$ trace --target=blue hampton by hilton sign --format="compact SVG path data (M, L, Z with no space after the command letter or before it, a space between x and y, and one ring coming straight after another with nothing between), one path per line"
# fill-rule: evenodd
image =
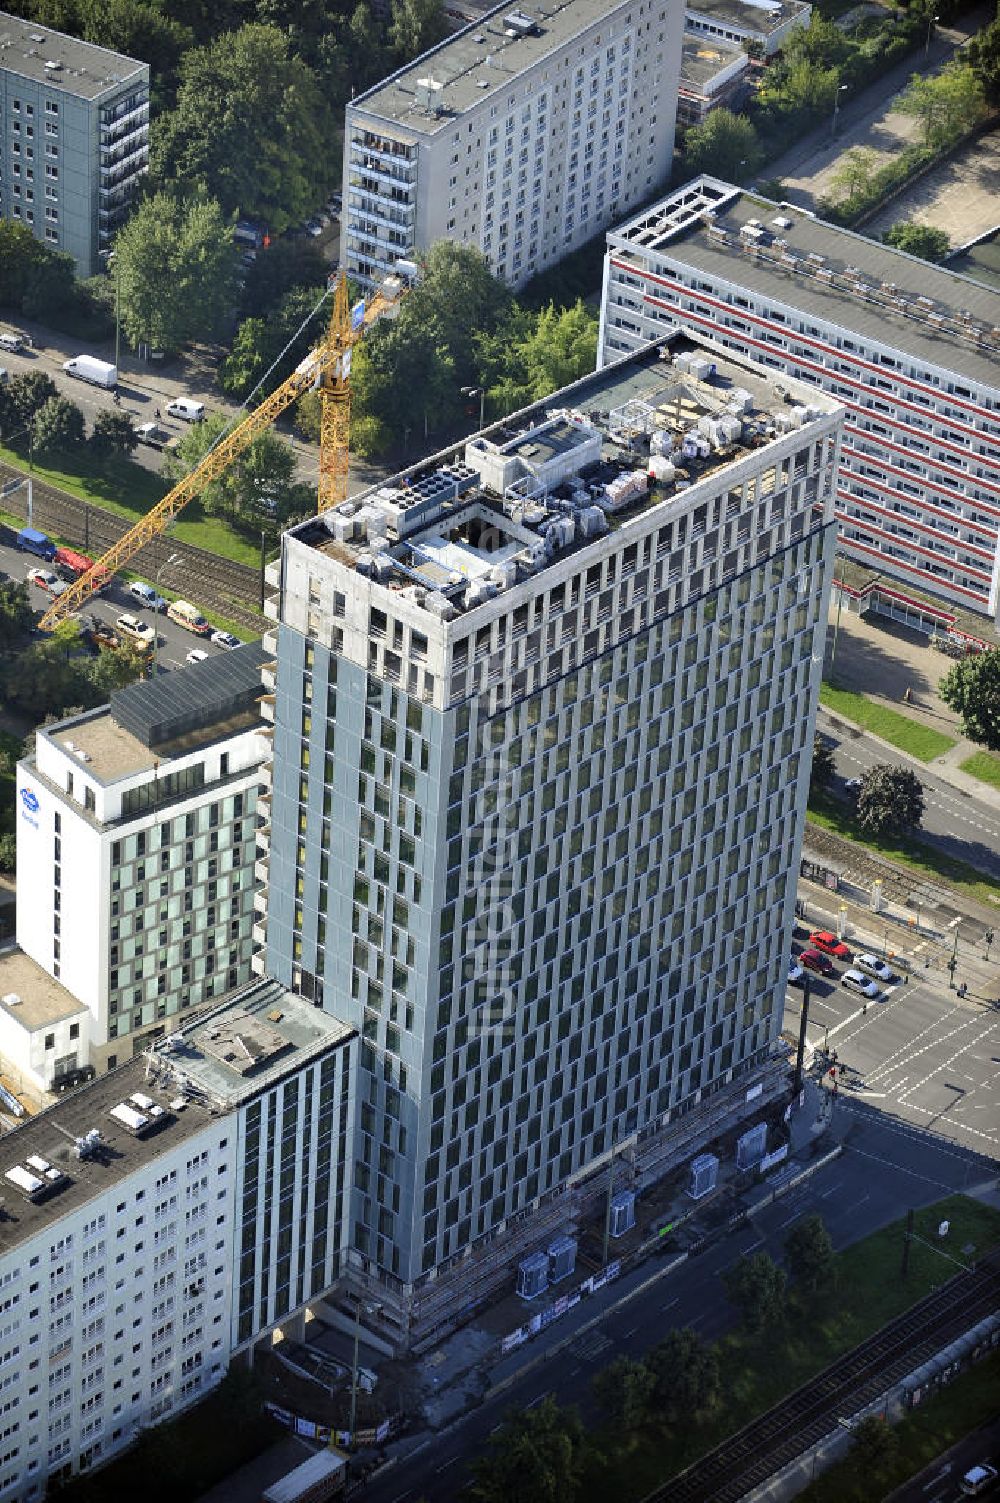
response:
M22 818L38 829L38 822L36 816L40 807L40 801L35 792L30 787L24 786L18 790L22 806Z

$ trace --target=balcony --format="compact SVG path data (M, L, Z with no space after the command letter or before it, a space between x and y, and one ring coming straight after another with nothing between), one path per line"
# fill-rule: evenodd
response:
M276 687L276 681L275 664L263 664L261 667L261 680L263 688L267 693L273 695Z
M266 923L260 922L254 924L252 931L252 936L254 944L263 947L266 943Z
M273 725L275 721L275 695L272 693L262 695L260 702L261 712L262 718L267 722Z
M265 962L265 956L261 953L256 953L251 958L251 970L254 975L258 977L262 977L266 975Z
M264 919L266 919L268 908L268 899L266 890L257 890L254 895L254 911ZM268 868L266 862L258 862L255 871L263 867L265 875L264 879L265 883Z
M272 631L266 631L261 638L261 644L264 651L272 655L277 653L277 634Z
M268 563L265 568L265 583L276 589L280 588L281 576L281 561L279 557ZM276 637L272 645L268 643L266 636L264 642L265 650L276 651L277 647Z
M279 597L276 595L265 598L264 607L264 614L267 619L276 623L280 620L279 611L280 604Z

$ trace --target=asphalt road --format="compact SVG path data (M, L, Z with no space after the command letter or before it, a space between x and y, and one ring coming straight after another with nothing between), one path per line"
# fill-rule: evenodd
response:
M673 1271L662 1265L651 1261L636 1273L641 1291L621 1304L619 1286L611 1286L619 1303L592 1329L578 1336L568 1348L536 1367L448 1429L427 1440L422 1449L400 1459L362 1492L366 1503L452 1503L467 1479L466 1464L482 1451L509 1408L531 1408L551 1393L560 1404L576 1403L586 1419L593 1414L591 1378L620 1353L638 1357L674 1326L691 1325L709 1340L718 1336L733 1319L718 1277L743 1254L763 1247L777 1255L793 1222L805 1214L820 1212L838 1249L853 1242L913 1209L996 1176L980 1157L885 1117L872 1106L851 1105L851 1138L844 1154L779 1200L754 1212L751 1223ZM533 1348L527 1347L522 1360L530 1360Z
M925 811L920 837L951 855L962 859L995 876L1000 876L1000 815L993 804L963 793L929 769L921 768L918 775L925 792ZM908 759L863 734L846 735L841 722L836 725L828 713L820 709L817 721L817 730L833 748L837 774L844 780L856 777L874 765L889 763L910 768L912 764Z
M977 1463L988 1462L1000 1468L1000 1419L962 1440L916 1475L906 1484L892 1493L888 1503L956 1503L963 1498L959 1483L964 1473ZM986 1494L987 1498L1000 1496L1000 1486L991 1494Z
M155 620L158 635L157 666L162 671L184 665L186 654L197 646L211 655L227 650L214 645L206 638L198 638L161 614ZM138 616L149 625L154 625L154 614L144 610L140 602L129 595L124 582L115 580L106 593L89 601L84 614L95 614L110 623L125 612ZM15 580L24 580L31 569L37 567L51 567L40 558L0 544L0 572ZM51 602L51 597L38 586L29 585L29 596L32 606L41 613Z

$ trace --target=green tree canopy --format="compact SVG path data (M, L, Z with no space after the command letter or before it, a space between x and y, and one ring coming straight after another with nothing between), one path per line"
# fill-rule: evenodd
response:
M236 257L229 227L216 202L200 197L182 198L159 191L144 201L117 237L115 274L119 291L122 326L133 343L144 341L174 352L190 341L208 339L219 331L232 306L235 292Z
M389 39L395 58L397 66L401 66L437 44L447 35L448 27L441 0L392 0Z
M83 443L85 434L85 421L83 411L75 404L61 395L49 398L34 416L32 422L34 446L37 451L66 452L78 447Z
M954 60L937 73L925 76L913 75L907 88L896 102L896 108L918 119L922 128L925 144L934 149L945 147L973 128L983 116L985 108L983 86L978 76L967 63Z
M144 61L149 65L154 107L165 108L173 104L177 86L180 63L183 53L193 45L194 37L192 30L156 6L139 0L75 0L78 10L80 33L86 41Z
M246 271L244 288L240 299L242 308L251 316L263 318L276 308L290 291L300 288L316 289L316 299L326 282L330 268L317 244L310 238L292 239L276 238L267 249L259 252L256 260Z
M248 24L184 55L176 108L161 119L151 143L151 167L157 180L197 187L220 204L225 215L249 214L264 220L275 235L316 208L328 184L333 137L332 119L328 101L311 67L292 53L289 37L273 26Z
M828 788L835 774L835 765L832 747L820 737L816 735L814 742L809 789L811 796Z
M983 90L986 101L992 107L1000 106L1000 14L996 19L971 38L964 49L966 57Z
M844 154L830 179L831 185L837 193L848 199L866 192L879 165L879 159L877 153L869 148L854 147Z
M792 1277L810 1289L815 1290L820 1283L829 1279L835 1265L835 1255L832 1241L820 1214L811 1214L796 1221L785 1241L785 1251L787 1264Z
M696 1423L715 1408L720 1395L721 1377L718 1351L714 1345L707 1346L697 1332L684 1328L671 1330L647 1355L646 1363L655 1378L654 1403L656 1412L670 1425Z
M924 812L924 797L922 785L916 775L910 768L881 764L863 772L857 798L857 819L862 828L874 835L899 836L919 826Z
M32 371L26 374L13 377L6 387L7 399L11 406L13 419L18 426L25 426L32 422L36 414L50 400L58 396L58 390L52 378L42 371Z
M870 1471L878 1471L887 1465L895 1456L899 1448L899 1440L893 1428L879 1414L870 1414L859 1421L853 1430L853 1449L857 1456L860 1464Z
M105 456L113 454L128 455L133 453L139 443L135 424L131 414L115 410L102 409L95 418L89 444L96 454Z
M722 1278L730 1301L735 1305L748 1329L758 1331L777 1321L782 1314L787 1278L785 1273L766 1252L758 1252L749 1257L743 1256Z
M510 289L493 275L482 253L476 248L441 240L433 244L423 259L421 279L402 305L397 323L405 329L422 329L430 332L434 342L448 358L456 386L478 384L479 376L471 335L472 330L488 334L496 330L515 304Z
M272 430L264 430L221 477L201 491L201 504L207 513L224 517L233 525L256 529L272 520L267 504L272 502L275 515L281 517L302 509L302 496L294 481L295 455L290 443ZM230 419L215 412L190 428L165 458L163 473L175 481L190 473L230 426Z
M685 139L684 152L685 163L692 173L708 173L731 182L741 183L751 177L763 160L763 151L754 125L744 115L736 115L726 108L720 108L712 111L705 121L689 130Z
M473 1464L474 1479L468 1490L469 1496L478 1503L574 1503L579 1494L584 1433L579 1418L574 1411L562 1410L549 1395L534 1409L512 1413L489 1442L487 1453Z
M494 335L475 335L475 346L479 367L488 392L488 409L495 413L508 413L548 395L593 370L596 357L598 325L594 312L579 301L570 308L556 309L552 304L535 315L516 305Z
M647 1420L656 1383L655 1376L646 1363L621 1355L595 1376L592 1386L596 1397L609 1419L629 1429L639 1428Z
M406 430L422 435L425 423L430 430L451 419L457 409L458 394L451 357L433 325L422 325L401 316L396 320L374 325L362 344L355 347L352 365L352 447L358 448L358 424L374 418L379 427L369 433L391 435L395 443L405 439Z
M950 250L950 239L947 232L936 227L908 222L894 224L882 237L886 243L914 256L933 262L942 262Z
M317 317L310 318L323 295L323 286L308 287L294 286L282 296L277 305L263 318L255 316L244 320L237 329L230 354L221 366L220 382L224 390L238 397L245 397L278 360L268 385L271 390L287 376L307 352L323 336L323 321L328 315L328 304L324 305Z
M18 647L33 627L35 614L30 604L27 585L20 581L6 580L0 582L0 653L6 653Z
M940 682L939 691L943 700L962 717L962 732L971 739L994 751L1000 751L1000 648L969 654L953 666Z

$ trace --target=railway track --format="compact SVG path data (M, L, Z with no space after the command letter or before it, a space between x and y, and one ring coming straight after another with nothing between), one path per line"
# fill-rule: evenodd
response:
M646 1503L736 1503L834 1429L838 1420L855 1414L948 1343L1000 1307L1000 1249L982 1260L974 1273L960 1273L852 1351L843 1355L815 1378L687 1469L646 1496Z
M205 608L260 636L265 624L259 609L260 579L258 570L213 554L172 537L162 537L146 546L135 556L136 570L152 581L166 558L177 555L180 560L171 575L171 584ZM52 533L95 558L112 546L133 525L129 520L60 490L43 481L33 481L33 525ZM25 518L27 494L24 488L3 499L6 508ZM24 478L23 472L0 462L0 483Z

